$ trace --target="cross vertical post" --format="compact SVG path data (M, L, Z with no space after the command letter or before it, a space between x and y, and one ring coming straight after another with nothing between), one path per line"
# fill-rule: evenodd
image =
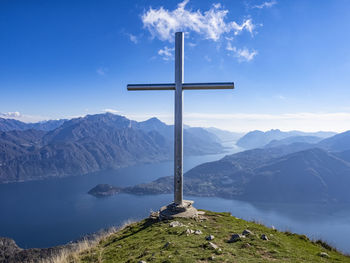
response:
M197 210L192 205L194 201L187 200L183 200L183 90L205 90L228 89L234 89L234 82L200 83L184 83L184 32L175 32L175 83L151 84L127 84L127 90L131 91L154 90L152 91L167 90L175 91L175 106L174 129L174 202L161 208L159 212L159 219L170 219L174 217L194 217L198 216Z
M174 134L174 187L174 203L181 206L183 202L183 89L182 87L184 79L184 32L177 32L175 35L175 101Z

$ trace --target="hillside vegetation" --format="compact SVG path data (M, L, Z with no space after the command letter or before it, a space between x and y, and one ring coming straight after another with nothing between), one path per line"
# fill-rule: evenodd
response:
M180 219L160 222L154 219L147 219L131 224L119 231L104 237L97 243L88 248L59 257L59 262L183 262L350 262L350 257L343 255L321 241L310 241L307 236L278 231L253 222L249 222L234 217L227 213L217 213L205 211L205 215L196 220L192 219ZM235 240L231 239L233 234L241 235ZM212 234L212 240L206 240ZM248 230L243 237L243 230Z

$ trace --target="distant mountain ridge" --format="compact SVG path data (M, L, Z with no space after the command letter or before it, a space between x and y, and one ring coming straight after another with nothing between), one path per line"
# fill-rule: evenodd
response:
M226 156L220 160L202 164L188 171L184 176L184 191L185 195L202 196L213 196L261 202L293 202L300 203L304 202L311 203L319 202L323 203L334 202L350 202L350 195L348 189L350 182L350 131L323 140L315 144L304 143L300 142L268 148L258 148ZM121 189L117 191L135 194L165 194L173 192L173 176L166 176L151 182ZM328 149L332 149L331 153Z
M154 162L171 159L173 155L173 128L156 119L152 119L142 122L132 121L122 116L106 113L77 118L65 121L58 127L49 131L30 130L2 132L0 139L0 183L22 181L46 178L56 176L60 177L65 176L79 175L106 169L112 169L142 163ZM184 138L185 144L184 153L190 155L196 155L222 153L224 149L213 134L199 128L189 128L184 131Z
M0 131L8 131L19 130L21 131L31 129L41 130L45 131L49 131L54 129L62 125L66 120L67 119L53 120L43 121L35 123L27 123L19 121L14 119L10 119L0 118Z
M273 129L265 132L257 130L253 131L246 134L238 140L236 144L241 147L245 149L261 148L265 146L271 142L275 140L282 140L290 137L294 137L296 138L300 136L306 137L310 136L315 137L319 137L321 140L328 137L334 136L337 133L333 132L326 132L322 131L318 132L308 132L294 131L284 132L277 129Z
M279 146L291 144L296 143L303 143L314 144L319 142L323 140L322 139L321 137L313 136L292 136L279 140L273 140L264 146L264 148L278 147Z

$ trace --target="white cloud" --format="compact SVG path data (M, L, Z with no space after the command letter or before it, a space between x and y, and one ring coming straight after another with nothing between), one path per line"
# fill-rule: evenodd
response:
M236 54L237 56L240 61L250 61L259 53L255 50L251 50L250 52L247 48L242 48L244 49L237 49Z
M225 20L229 10L222 9L221 4L214 4L208 11L202 12L200 10L194 11L185 9L189 0L185 0L178 4L177 8L171 11L166 9L163 7L156 9L151 8L142 15L142 21L145 28L149 30L153 37L158 37L160 40L172 42L175 31L192 31L204 36L206 39L210 39L214 41L218 41L222 35L232 33L236 35L245 30L253 34L254 26L251 19L246 19L240 24L234 21L226 22Z
M107 75L105 74L109 71L108 70L107 68L103 68L101 67L97 69L96 72L98 75L102 76Z
M136 36L132 34L128 34L130 41L136 44L138 43L138 40L137 36Z
M31 115L23 114L17 111L13 112L9 112L1 113L0 111L0 118L11 119L20 120L18 121L27 122L34 122L43 121L48 119L47 117L35 115Z
M159 50L158 53L162 58L162 59L166 61L174 59L174 48L168 48L166 45L164 48Z
M229 42L228 43L226 49L227 50L233 53L233 56L237 58L241 62L246 61L248 62L254 59L254 57L259 53L255 50L251 50L251 51L245 47L241 49L242 48L237 48L234 46Z
M265 8L269 8L278 3L276 2L278 1L268 1L270 2L265 2L259 5L256 5L251 8L254 8L261 9Z
M116 114L120 112L120 111L113 109L104 109L103 112Z
M0 117L5 118L19 118L21 116L20 112L11 112L1 113L0 111Z

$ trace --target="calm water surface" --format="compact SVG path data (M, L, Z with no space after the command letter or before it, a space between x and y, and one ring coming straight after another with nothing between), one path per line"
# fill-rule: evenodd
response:
M104 228L120 224L129 219L138 220L149 215L150 210L156 210L172 201L172 195L136 196L125 194L116 195L108 198L98 199L87 194L87 191L99 183L107 183L119 186L126 186L151 181L160 177L172 174L173 162L153 163L90 175L40 181L0 185L0 235L14 238L18 245L24 248L39 247L47 247L65 243L78 238L88 233L92 233ZM315 205L299 205L267 203L251 203L217 198L185 197L194 201L197 208L207 209L215 211L228 211L237 217L257 221L276 228L306 234L312 238L325 240L345 252L350 253L350 205L325 206ZM185 171L201 163L220 159L224 154L195 157L186 157L184 163Z

